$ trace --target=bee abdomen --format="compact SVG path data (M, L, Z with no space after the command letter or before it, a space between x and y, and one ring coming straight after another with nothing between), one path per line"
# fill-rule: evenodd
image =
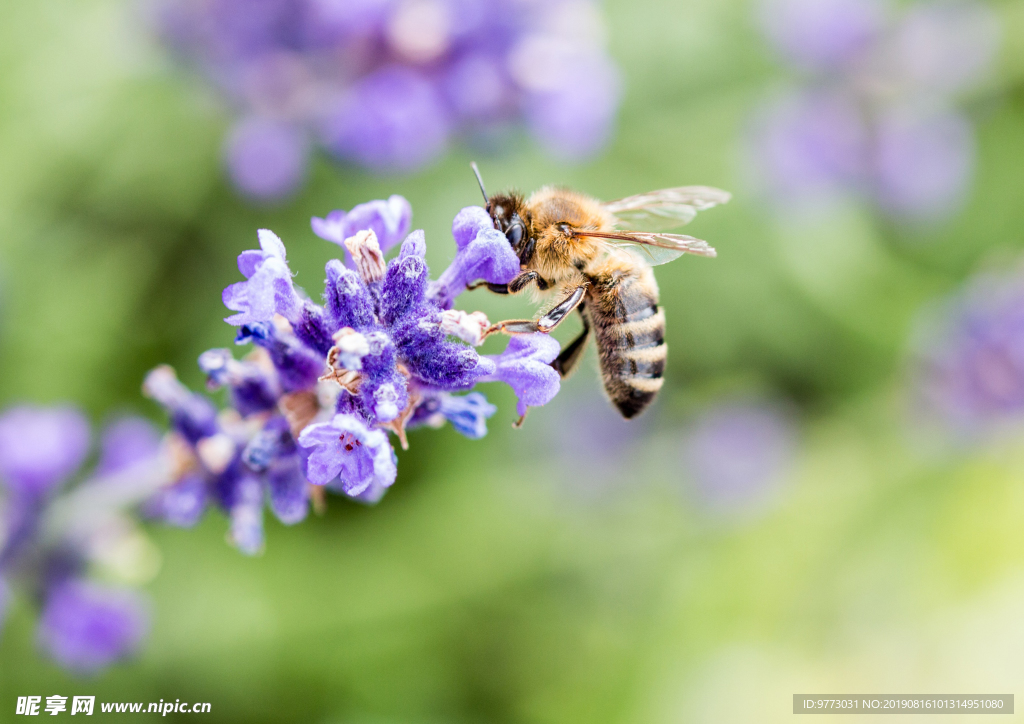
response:
M624 417L631 418L643 411L653 400L662 386L668 348L664 342L665 320L663 311L658 307L656 285L635 283L641 280L627 277L617 284L604 287L601 300L590 308L599 350L602 374L606 392Z

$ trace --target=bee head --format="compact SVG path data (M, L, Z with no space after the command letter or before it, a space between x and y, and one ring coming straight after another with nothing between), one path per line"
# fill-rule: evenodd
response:
M495 228L504 233L512 248L518 254L529 238L528 228L529 222L529 216L525 208L522 197L514 194L496 194L488 199L486 209L495 224Z

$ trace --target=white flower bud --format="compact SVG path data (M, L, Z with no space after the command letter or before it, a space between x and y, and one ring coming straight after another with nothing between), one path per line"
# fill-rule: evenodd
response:
M454 336L474 346L479 346L483 341L485 331L490 327L490 323L485 314L481 312L466 313L460 310L444 310L441 314L441 329L444 334Z

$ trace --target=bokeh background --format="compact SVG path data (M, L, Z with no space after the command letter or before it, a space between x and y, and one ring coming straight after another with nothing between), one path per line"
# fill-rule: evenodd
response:
M1024 243L1024 2L992 0L955 58L979 57L977 68L947 87L911 93L876 67L851 71L827 56L843 39L814 46L780 10L744 0L610 0L604 4L608 49L621 71L622 102L610 144L591 160L567 162L514 132L495 148L459 144L412 174L366 172L314 152L302 187L272 204L238 194L223 169L223 140L234 115L209 86L158 41L148 7L124 0L48 0L0 6L0 403L73 401L99 422L126 409L163 420L138 391L146 370L167 361L196 389L203 383L194 359L232 339L219 292L238 277L233 260L267 226L284 238L298 283L316 289L333 248L310 233L309 217L397 193L409 198L435 273L453 256L450 219L479 196L467 163L478 159L490 188L567 184L606 199L679 184L711 184L734 192L732 204L700 215L691 231L719 248L718 259L685 258L658 270L672 353L658 405L635 423L622 423L601 397L593 352L555 400L513 431L514 396L496 384L486 391L499 408L485 440L469 441L451 430L414 433L391 492L373 508L332 497L325 515L291 528L269 521L266 554L249 559L224 543L224 520L211 512L196 529L147 528L163 562L147 589L153 597L152 635L139 657L88 679L74 678L37 653L32 606L15 601L0 642L0 720L8 721L18 694L93 694L103 701L211 701L210 721L350 724L461 722L736 722L788 720L794 693L1017 693L1024 678L1024 469L1024 364L1019 364L1020 253ZM459 301L495 319L532 313L530 303L475 292ZM866 96L881 119L856 125L842 103ZM890 19L906 16L908 3L880 9ZM909 57L928 59L927 31ZM921 108L941 121L929 137ZM941 81L967 61L938 69Z

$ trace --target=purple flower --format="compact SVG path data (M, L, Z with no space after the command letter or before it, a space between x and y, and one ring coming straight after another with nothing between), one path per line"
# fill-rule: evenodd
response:
M207 399L184 388L170 368L160 366L147 376L144 391L169 411L174 431L168 442L175 462L175 476L145 506L146 513L176 525L194 525L208 505L216 505L229 517L229 540L244 553L257 553L264 547L263 510L266 504L282 522L293 525L308 514L312 486L324 487L364 502L376 502L396 479L398 462L387 434L392 431L406 448L406 428L447 423L474 440L486 434L486 421L496 410L479 391L457 396L482 381L506 381L517 393L521 417L529 406L546 404L558 390L559 376L549 364L559 352L559 342L543 334L511 339L504 354L483 358L476 350L492 326L484 314L451 309L454 298L474 280L506 282L520 270L518 260L483 208L463 209L453 223L456 257L438 281L430 282L423 231L408 233L396 258L386 262L383 251L407 231L412 212L404 198L394 196L312 220L314 232L349 251L354 270L335 258L327 262L323 307L296 295L282 242L268 230L260 233L261 249L241 253L238 268L247 279L226 289L224 297L239 314L226 320L239 326L235 344L253 344L257 349L239 361L226 349L207 350L198 358L210 390L226 389L229 409L220 414Z
M612 135L615 117L621 95L618 69L604 54L587 54L568 59L559 70L560 79L554 85L541 87L529 95L524 104L526 119L531 130L548 151L561 158L577 160L592 156L609 141ZM580 114L579 108L586 108L588 113ZM539 64L543 61L538 58L533 61Z
M424 74L399 66L384 67L362 79L348 91L332 110L322 130L325 144L330 151L341 158L349 158L366 167L380 170L407 171L426 165L444 151L449 133L448 113L433 83Z
M0 416L0 479L12 492L32 498L46 495L68 479L81 465L88 451L90 436L88 423L78 411L70 407L47 408L24 406L11 409Z
M229 175L237 188L245 195L259 200L275 200L284 198L296 190L304 179L309 148L303 131L289 124L276 122L266 118L248 118L237 124L227 139L225 154Z
M780 102L776 99L763 104L750 131L749 154L755 183L774 201L805 206L840 197L858 197L893 217L919 223L938 221L958 211L969 191L975 156L973 129L964 115L955 110L958 95L979 81L992 63L999 35L998 21L984 4L957 0L928 0L897 12L874 0L764 0L761 15L764 32L805 74L799 89Z
M796 432L790 416L779 406L763 402L732 401L718 404L701 413L685 433L682 446L684 467L695 490L702 499L713 508L726 509L746 508L763 502L776 491L793 464L797 446Z
M310 450L307 463L306 477L315 485L334 484L348 495L358 495L372 486L389 487L397 476L396 460L386 435L378 430L370 430L353 414L337 414L331 421L312 425L303 430L298 439L299 445Z
M557 394L560 384L560 376L549 364L559 355L560 347L558 341L543 332L511 337L506 350L499 355L485 357L494 364L494 372L480 378L480 382L501 381L512 387L518 399L517 411L520 417L525 416L529 406L540 406L546 404Z
M757 180L774 198L793 204L802 205L827 199L859 185L865 174L868 133L854 99L840 93L791 93L763 108L754 123L751 135L751 148L756 170L761 175Z
M207 483L201 474L191 473L174 482L160 491L145 504L144 511L148 516L160 519L171 525L178 527L192 527L200 520L208 505Z
M143 601L133 592L105 587L82 580L69 580L53 586L47 594L40 622L38 635L41 646L63 667L81 673L91 673L135 653L148 629L148 617Z
M113 422L104 430L101 440L101 448L100 459L96 469L97 475L107 475L123 471L145 461L151 460L157 455L160 445L160 435L150 422L140 417L124 417Z
M939 218L958 209L965 198L973 174L975 147L972 129L969 122L961 113L950 112L922 116L914 113L892 112L879 119L873 160L877 201L880 206L899 216L925 220Z
M524 6L516 0L357 0L264 0L244 4L235 0L203 0L189 3L161 0L158 14L161 34L185 64L194 66L222 95L239 117L226 144L225 161L234 184L248 197L275 200L292 192L304 178L312 141L341 160L379 171L409 171L433 162L456 138L485 139L522 124L555 156L577 158L597 152L609 138L621 95L619 75L605 49L601 17L593 0L556 0Z
M471 439L479 439L487 435L486 420L498 411L495 406L489 403L480 392L471 392L462 396L445 393L433 393L418 406L408 427L412 427L424 424L433 427L441 427L448 421L457 432Z
M160 366L151 371L144 381L143 390L146 395L159 403L169 412L173 426L186 440L194 443L203 438L211 436L217 432L216 409L208 400L192 392L179 382L172 368L165 366Z
M248 280L234 284L224 289L223 300L226 307L239 313L226 318L227 323L237 326L272 321L274 314L280 314L293 323L298 321L302 303L293 286L291 272L286 262L284 246L279 237L269 230L263 229L257 231L261 249L243 252L238 258L238 269Z
M1007 423L1019 420L1024 409L1024 275L1016 270L1003 275L987 274L975 279L962 291L952 294L918 321L914 346L913 389L922 417L938 421L952 432L973 437Z
M437 281L431 283L427 295L443 309L450 309L456 296L464 290L469 283L479 280L500 284L510 282L520 272L520 262L504 235L495 229L486 211L479 207L468 207L460 212L453 222L452 232L457 244L457 253L453 262Z
M86 569L110 566L112 560L122 560L122 542L139 536L125 512L145 499L165 475L165 466L153 428L141 418L121 418L102 433L99 465L75 485L65 485L87 456L90 436L88 423L76 409L65 407L45 408L19 407L0 416L0 460L9 494L0 498L4 520L0 522L0 625L11 592L24 591L32 601L43 601L37 636L45 651L61 665L75 672L94 672L135 649L146 629L139 598L130 593L107 590L82 578Z
M375 233L382 252L385 253L404 239L409 232L412 215L411 205L403 196L393 195L386 200L376 200L357 205L349 213L339 209L331 212L324 218L314 217L310 221L314 233L321 238L344 247L344 241L360 231L371 230ZM354 264L349 264L350 268L354 268Z
M759 13L759 19L766 35L786 58L796 65L811 69L834 69L855 60L866 52L884 28L887 4L881 0L762 0Z

